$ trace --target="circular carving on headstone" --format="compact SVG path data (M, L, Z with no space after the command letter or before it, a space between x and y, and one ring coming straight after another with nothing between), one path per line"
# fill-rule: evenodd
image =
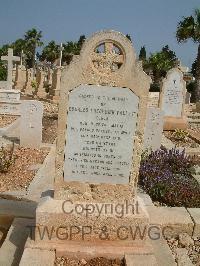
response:
M94 68L98 70L100 73L105 74L110 74L119 70L122 66L125 60L125 55L123 49L117 44L112 41L105 41L100 43L95 47L95 48L91 55L91 58Z

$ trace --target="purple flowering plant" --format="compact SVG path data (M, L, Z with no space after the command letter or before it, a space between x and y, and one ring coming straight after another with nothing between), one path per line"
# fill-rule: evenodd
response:
M181 207L181 206L193 208L194 207L200 207L200 185L192 175L191 172L191 167L193 166L194 162L193 158L186 155L185 150L181 151L174 149L167 150L166 148L162 147L162 148L149 154L145 154L145 156L142 156L139 175L139 185L145 192L149 194L153 201L158 201L165 204L169 206L174 206Z

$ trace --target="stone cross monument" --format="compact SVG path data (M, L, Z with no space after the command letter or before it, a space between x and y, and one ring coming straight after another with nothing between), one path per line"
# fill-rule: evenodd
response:
M14 60L15 62L19 62L20 61L20 57L16 56L13 56L13 49L9 48L8 51L8 55L6 56L1 56L1 60L6 61L8 62L7 69L7 89L12 89L12 76L13 64Z

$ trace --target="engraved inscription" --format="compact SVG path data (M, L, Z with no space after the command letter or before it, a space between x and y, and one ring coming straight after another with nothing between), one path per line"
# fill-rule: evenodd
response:
M69 93L69 102L67 122L65 155L64 172L64 180L70 180L97 183L128 183L130 174L134 145L134 136L137 124L138 104L139 100L137 96L127 88L114 88L102 86L94 86L82 85Z
M0 114L5 114L16 115L20 115L20 102L18 103L1 103L0 101Z

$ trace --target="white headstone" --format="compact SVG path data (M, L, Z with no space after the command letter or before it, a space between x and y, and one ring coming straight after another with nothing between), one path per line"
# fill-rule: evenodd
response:
M0 90L0 102L16 102L20 100L20 92L16 90L17 91L13 90Z
M41 102L33 100L27 101L23 100L21 104L21 111L20 132L20 146L32 148L39 148L42 142L42 126L43 110L43 106Z
M20 61L20 57L16 56L13 56L13 49L9 48L8 51L8 55L6 56L1 56L1 60L9 62L7 64L7 78L6 85L7 83L6 88L8 89L12 89L12 83L13 73L12 75L13 67L13 61L17 61L16 62Z
M133 144L137 121L139 98L127 88L123 88L100 86L81 85L69 93L69 105L67 123L65 152L64 173L64 181L75 181L97 183L110 183L125 184L129 182L129 178L132 165L133 149Z
M0 114L16 115L20 115L20 91L16 90L8 90L4 89L3 91L1 88L0 93Z
M186 91L185 86L185 82L183 79L183 75L182 73L179 69L175 68L170 70L167 74L167 78L163 81L162 93L161 100L161 108L164 112L165 117L166 116L177 117L182 117L183 115L185 96Z
M164 114L159 108L155 108L151 107L153 108L148 108L145 126L144 137L144 150L146 150L146 149L154 151L160 148L161 144L163 128L164 120Z

